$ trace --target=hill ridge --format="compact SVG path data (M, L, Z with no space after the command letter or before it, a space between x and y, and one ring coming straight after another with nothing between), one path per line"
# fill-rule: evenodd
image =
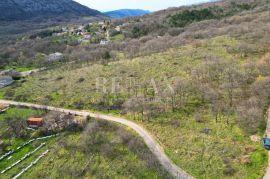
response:
M15 20L24 20L33 18L38 17L44 17L67 16L102 16L102 13L96 10L92 9L91 9L72 0L4 0L0 2L0 20L8 21Z

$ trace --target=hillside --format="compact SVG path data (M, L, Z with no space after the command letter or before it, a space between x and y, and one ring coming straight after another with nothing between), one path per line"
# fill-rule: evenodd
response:
M30 77L17 80L13 85L0 89L0 97L4 99L56 106L57 107L91 111L124 117L144 127L160 144L173 162L191 175L199 179L226 178L248 178L261 179L267 166L268 156L261 143L266 127L266 112L270 106L270 7L269 0L240 0L236 2L232 0L225 1L162 10L142 17L131 17L124 19L115 19L111 21L101 21L85 24L81 26L66 26L67 32L61 32L58 28L47 29L33 34L29 34L0 46L1 68L6 69L12 68L17 69L46 67L46 70L35 73ZM58 61L48 62L47 55L56 52L63 53L64 58ZM103 30L105 25L109 30ZM84 32L75 33L79 30Z
M37 140L37 137L52 136L44 133L44 129L40 128L35 131L30 131L26 129L26 120L33 115L48 115L48 119L53 119L49 116L55 117L59 114L55 113L47 113L41 110L36 110L24 108L19 108L11 107L4 113L0 113L0 136L1 134L0 157L1 157L8 151L14 150L11 157L0 158L0 176L2 178L12 178L33 162L47 150L46 156L40 160L25 173L24 172L21 178L109 178L150 178L157 179L166 178L171 179L170 175L160 166L157 160L145 146L142 140L136 135L127 129L121 126L103 121L91 119L85 128L81 129L74 127L62 131L59 135ZM3 173L2 171L13 164L20 159L21 161ZM43 143L44 145L35 152L31 154L30 153ZM29 156L21 160L21 158L27 154ZM22 145L29 141L28 145ZM9 136L13 136L12 140ZM52 125L57 126L57 124Z
M34 18L41 17L45 18L48 17L54 18L58 16L78 17L87 16L95 16L102 15L101 13L95 10L91 9L76 2L72 0L2 0L0 3L0 20L4 21L17 20L21 20Z
M147 10L135 9L121 9L119 10L118 10L106 12L104 14L110 17L115 18L123 18L137 16L142 16L150 13L151 12Z

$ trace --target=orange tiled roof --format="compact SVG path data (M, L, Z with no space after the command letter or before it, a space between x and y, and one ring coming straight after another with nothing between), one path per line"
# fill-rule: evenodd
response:
M35 122L42 122L43 120L43 118L29 118L28 121Z

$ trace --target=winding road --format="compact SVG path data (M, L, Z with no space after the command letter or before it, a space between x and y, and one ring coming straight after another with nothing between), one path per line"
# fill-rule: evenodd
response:
M13 106L22 107L26 107L45 110L61 112L68 114L70 114L87 117L88 116L95 118L114 122L122 124L131 128L137 132L144 140L146 144L150 150L157 158L163 167L173 176L178 179L194 179L194 178L176 165L167 157L162 148L147 131L140 126L135 123L123 118L116 117L108 115L99 114L90 112L73 110L58 108L50 106L40 105L28 103L24 103L20 102L4 100L0 100L0 103L7 104Z

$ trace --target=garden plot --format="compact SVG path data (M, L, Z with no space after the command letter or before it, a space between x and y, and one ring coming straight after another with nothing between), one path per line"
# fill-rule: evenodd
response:
M48 147L47 142L49 142L52 138L58 136L56 135L52 135L50 136L42 137L30 140L19 147L16 150L10 151L3 155L1 158L3 158L0 162L0 178L5 176L6 177L14 177L15 174L18 177L24 173L28 170L40 160L43 156L44 150L47 151ZM26 165L31 167L25 167ZM24 168L24 170L20 169Z
M37 159L28 166L21 171L21 172L14 177L13 178L13 179L17 179L18 178L26 172L32 167L36 164L37 164L37 162L47 154L48 154L49 150L46 150L45 152L40 155Z
M0 161L4 160L5 158L10 157L8 158L9 160L11 156L12 157L11 155L19 151L24 147L30 144L35 141L46 139L57 136L58 135L49 135L51 136L39 137L41 138L32 139L27 142L23 143L22 145L18 147L14 150L11 150L4 154L5 155L0 156Z

